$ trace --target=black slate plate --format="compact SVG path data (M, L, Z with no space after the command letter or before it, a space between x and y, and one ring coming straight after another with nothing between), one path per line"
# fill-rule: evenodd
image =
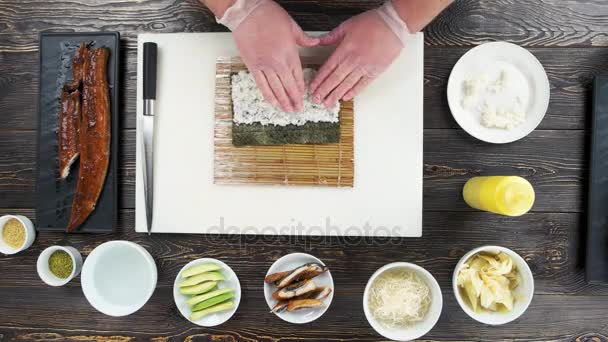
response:
M608 76L596 77L594 88L594 103L591 150L590 180L589 189L586 258L586 278L589 283L598 284L608 284Z
M106 47L111 51L108 67L108 79L110 90L111 114L111 153L109 166L103 190L98 201L96 208L89 217L75 232L103 233L112 232L116 226L117 216L117 179L118 147L118 84L120 35L116 32L64 33L44 32L40 34L40 74L38 116L37 184L36 193L36 223L39 231L65 231L70 216L72 201L76 188L79 165L78 159L74 164L66 180L59 179L58 143L57 134L58 129L59 101L61 89L65 82L73 80L72 59L75 51L81 42L91 43L91 48Z

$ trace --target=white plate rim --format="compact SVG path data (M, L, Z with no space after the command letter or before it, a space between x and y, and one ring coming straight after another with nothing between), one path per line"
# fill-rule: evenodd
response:
M239 278L238 277L232 268L225 263L218 259L205 257L193 260L189 262L180 269L174 280L173 291L174 302L178 310L183 317L190 322L199 326L208 327L212 327L220 325L231 319L238 309L242 295L242 291ZM227 271L234 279L237 286L235 290L235 298L233 296L234 306L229 313L226 312L213 314L216 315L225 315L218 323L213 324L205 323L206 316L195 321L189 320L189 314L187 314L183 311L180 303L186 301L181 297L188 297L179 293L178 283L184 270L188 268L203 263L214 263L218 264L222 267L222 271Z
M457 62L451 71L447 86L447 97L451 115L461 128L470 135L482 141L495 144L504 144L514 142L526 137L538 127L546 115L549 107L551 94L550 83L544 67L538 59L528 50L518 45L512 43L500 41L482 44L466 52ZM480 122L478 127L482 127L480 132L472 126L467 123L461 116L467 115L460 110L457 100L460 96L453 93L456 86L454 78L456 73L467 61L472 56L491 48L499 48L508 49L515 54L520 54L521 57L527 59L532 70L540 76L542 72L542 84L531 85L531 87L539 89L541 93L546 95L541 98L537 95L539 101L545 99L541 105L542 113L534 114L527 120L532 120L527 129L524 129L525 123L513 129L510 137L501 138L482 132L510 132L498 129L489 129L481 126ZM506 58L510 58L507 54Z
M305 319L298 320L292 319L283 312L279 313L272 313L284 321L294 324L304 324L312 322L324 315L332 303L335 292L335 287L333 277L331 274L331 268L327 271L317 277L320 277L326 275L331 285L332 290L329 296L323 300L325 305L321 310L317 310L317 313ZM286 262L292 259L300 258L309 260L302 263L311 262L316 262L326 267L326 264L316 257L310 254L301 252L295 252L283 256L275 261L269 268L265 277L273 273L281 271L273 269L281 263ZM271 311L276 301L277 300L272 299L271 295L274 291L272 285L268 284L263 281L264 287L264 297L269 308Z

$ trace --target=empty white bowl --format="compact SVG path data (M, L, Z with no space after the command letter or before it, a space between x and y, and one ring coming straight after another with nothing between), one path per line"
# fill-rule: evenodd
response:
M157 269L153 258L144 248L135 243L127 241L111 241L102 244L94 249L85 260L81 277L82 288L85 296L91 305L100 312L110 316L124 316L129 315L137 311L146 304L154 292L157 282Z
M454 294L461 308L472 318L482 323L490 325L501 325L512 321L518 318L526 311L532 300L534 291L534 281L532 273L529 267L523 258L513 251L507 248L498 246L483 246L474 249L464 255L457 264L454 271L452 282ZM515 298L513 310L510 312L494 312L490 311L474 312L470 307L467 301L463 298L457 282L458 273L467 260L479 252L485 252L495 254L502 252L511 257L520 275L520 279L521 283L515 288L513 293Z
M36 232L33 223L26 217L22 215L5 215L0 218L0 253L8 255L14 254L24 250L30 247L34 241L36 236ZM25 239L23 244L18 248L14 248L5 243L2 237L2 233L4 226L10 219L15 219L19 221L24 228L25 232Z
M183 280L182 275L183 271L189 268L200 264L211 263L221 266L221 270L218 270L226 279L221 281L217 284L218 289L228 288L233 290L235 296L231 299L234 304L232 309L221 312L213 313L191 322L199 326L210 327L219 325L225 322L231 318L237 310L240 303L241 295L241 289L239 280L235 272L226 264L216 259L208 258L202 258L190 262L183 267L178 274L174 282L173 292L175 304L182 315L188 320L192 312L190 308L186 302L191 296L184 295L179 292L179 282Z
M37 271L40 278L47 284L51 286L63 286L80 274L83 264L83 260L81 255L75 248L67 246L52 246L45 249L38 258L37 263ZM65 279L57 277L50 271L48 262L52 254L59 250L61 250L67 253L71 257L73 266L71 274Z
M327 286L332 289L331 293L323 300L324 306L319 308L303 309L291 312L285 310L275 314L281 319L290 323L301 324L312 322L322 316L327 310L331 304L335 292L336 291L330 269L314 278L315 284L319 286ZM308 263L316 263L325 265L321 260L309 254L303 253L291 253L280 258L270 267L266 275L267 276L273 273L291 270ZM272 294L278 289L272 284L268 284L264 282L264 295L268 306L271 311L278 301L272 298Z
M417 339L428 333L436 324L441 314L443 303L442 293L439 285L434 277L425 269L415 264L404 262L395 262L384 266L376 271L370 278L367 284L364 292L363 301L364 313L369 323L374 329L378 333L388 339L399 341L408 341ZM431 293L431 303L427 313L422 321L414 323L407 327L401 328L389 328L384 326L374 318L368 303L372 285L378 276L387 271L396 269L402 269L415 272L426 284L429 288Z

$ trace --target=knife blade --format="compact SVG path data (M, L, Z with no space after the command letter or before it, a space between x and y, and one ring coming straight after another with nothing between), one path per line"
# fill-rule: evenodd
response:
M154 189L153 185L154 173L153 164L154 152L154 119L155 115L154 106L156 99L157 61L157 43L146 42L143 46L144 51L143 56L143 113L142 120L143 152L144 162L142 166L143 172L144 188L147 228L148 235L150 235L152 230L153 210L153 201Z

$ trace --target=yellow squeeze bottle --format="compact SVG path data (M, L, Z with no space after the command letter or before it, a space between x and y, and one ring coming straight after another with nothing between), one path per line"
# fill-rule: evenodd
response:
M509 216L520 216L528 212L533 206L535 199L535 193L531 184L525 178L514 176L490 176L486 177L475 177L470 179L465 185L463 191L463 196L466 203L473 208L498 214Z

